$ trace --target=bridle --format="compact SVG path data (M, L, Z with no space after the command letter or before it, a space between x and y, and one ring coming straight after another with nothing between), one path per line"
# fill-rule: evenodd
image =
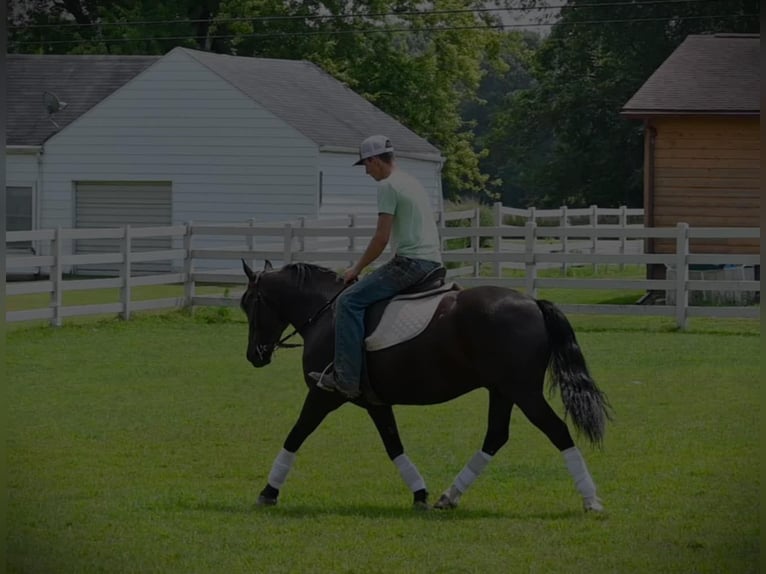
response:
M303 346L301 344L285 343L290 339L303 330L314 323L321 315L321 314L331 306L342 292L350 285L345 283L344 286L327 301L303 323L298 327L293 329L291 333L283 337L272 346L272 351L282 348L295 348ZM253 280L248 283L248 290L252 288L255 292L255 299L254 304L257 305L263 301L265 304L265 299L258 288L259 275Z

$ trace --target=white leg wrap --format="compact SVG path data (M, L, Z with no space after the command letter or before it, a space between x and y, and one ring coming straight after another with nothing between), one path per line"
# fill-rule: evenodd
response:
M577 447L572 447L562 452L567 468L571 475L578 491L584 499L592 499L596 497L596 488L582 455Z
M276 457L268 477L268 484L276 489L280 489L285 481L295 459L296 454L288 451L283 448Z
M393 459L393 462L397 468L403 480L410 490L413 492L426 488L425 481L414 464L408 457L406 454L402 454Z
M464 493L483 471L492 458L492 456L480 450L476 452L457 476L453 484L454 488L460 493Z

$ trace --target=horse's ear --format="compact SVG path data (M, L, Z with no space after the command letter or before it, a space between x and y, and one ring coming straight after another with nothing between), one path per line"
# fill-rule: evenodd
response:
M249 281L253 282L256 276L256 275L250 267L245 261L246 260L242 259L243 270L247 276Z
M273 267L270 261L269 260L265 260L264 269L264 271L269 271L273 269Z

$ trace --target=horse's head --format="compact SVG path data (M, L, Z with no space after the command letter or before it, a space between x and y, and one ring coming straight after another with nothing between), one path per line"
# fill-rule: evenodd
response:
M270 363L272 355L276 347L282 333L289 323L280 316L277 295L279 282L273 277L278 273L273 271L270 261L266 261L263 271L254 272L243 259L243 269L248 278L248 286L241 298L240 305L248 318L249 328L247 358L255 367L261 367Z

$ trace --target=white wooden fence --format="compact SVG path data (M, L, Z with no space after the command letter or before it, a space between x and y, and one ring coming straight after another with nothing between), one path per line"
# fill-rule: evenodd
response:
M32 241L41 253L9 258L6 265L10 276L15 269L40 269L41 279L6 283L7 297L44 293L47 304L34 308L7 311L7 322L45 320L59 326L66 317L107 313L129 318L132 312L188 306L236 306L237 296L203 295L197 292L198 285L245 285L245 276L241 271L240 258L259 266L266 258L278 265L301 260L341 268L360 257L374 230L374 218L347 217L334 220L302 221L280 224L205 225L191 224L156 228L62 229L7 233L7 243ZM679 328L685 328L689 317L759 317L759 306L697 306L689 304L692 291L760 292L760 281L752 279L704 280L690 278L690 269L697 265L740 266L752 268L760 264L760 256L690 252L690 240L760 239L760 228L691 228L683 223L674 228L648 228L627 222L629 217L641 216L640 210L615 209L557 210L516 210L495 205L493 226L480 226L478 210L450 213L439 218L443 243L462 238L467 246L443 249L444 262L450 266L449 276L465 287L490 284L518 288L536 296L540 288L666 291L673 305L559 305L566 313L661 316L674 317ZM607 278L540 277L540 269L581 265L598 266L649 265L664 265L673 270L672 277L660 280ZM116 288L120 291L119 301L77 306L63 304L67 291ZM68 252L63 246L84 239L120 239L120 250L113 253L79 254ZM119 277L66 278L64 269L91 264L112 264L119 268ZM131 296L133 287L165 284L183 286L177 297L140 301ZM171 237L176 248L158 251L134 251L132 241L138 237ZM643 241L654 238L675 241L675 253L643 253ZM136 275L132 266L146 261L169 261L170 272ZM521 276L508 278L503 269L518 268ZM503 224L508 217L523 219L524 225ZM602 216L615 216L615 223L600 223ZM571 225L574 217L584 218L582 225Z

